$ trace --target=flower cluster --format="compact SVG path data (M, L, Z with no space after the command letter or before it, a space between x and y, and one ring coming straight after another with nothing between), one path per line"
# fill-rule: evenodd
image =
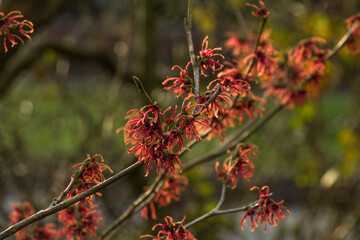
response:
M260 189L259 187L255 186L250 189L251 190L257 189L259 192L259 199L257 205L247 210L241 222L241 227L244 231L244 225L248 217L250 218L250 223L251 231L254 231L255 228L258 227L258 221L265 226L264 232L268 231L267 230L267 224L269 224L276 227L280 220L286 219L283 211L285 211L289 217L290 213L289 210L285 207L281 205L284 201L276 202L270 198L270 190L268 186L264 186Z
M325 40L317 37L313 37L302 41L296 46L291 49L288 54L287 68L278 68L280 72L277 79L269 84L264 84L267 89L264 95L273 95L282 102L281 103L289 107L293 107L297 104L301 105L306 101L308 97L314 97L318 95L319 87L319 82L325 78L323 78L325 71L325 56L328 50L319 48L319 45L324 45Z
M105 179L102 173L104 170L108 170L112 173L113 172L110 167L103 163L104 161L103 157L99 154L93 155L88 154L86 159L81 163L74 165L73 168L79 168L72 177L72 179L75 178L75 183L71 189L68 194L68 199L75 196L91 188L91 184L97 184L105 180ZM101 159L100 163L96 161L97 157ZM98 192L97 195L102 196ZM88 197L87 200L91 200Z
M149 235L145 235L141 236L143 238L148 237L146 238L150 238L154 240L160 240L164 239L169 240L196 240L196 239L188 230L184 228L183 224L182 224L185 219L185 216L181 221L175 222L174 222L172 218L168 216L165 219L166 224L156 224L153 228L154 231L156 227L160 227L162 228L158 233L156 236Z
M20 11L11 11L10 13L6 15L2 12L0 12L0 35L4 35L4 48L6 53L8 50L7 46L7 42L11 43L11 47L12 47L18 44L18 42L24 43L24 40L18 35L21 35L29 39L31 39L29 35L30 34L34 31L32 22L31 22L27 20L19 20L24 17L21 13Z
M48 240L53 239L56 235L57 232L54 228L54 224L46 224L45 226L41 227L38 226L38 223L34 223L33 225L27 227L20 230L20 231L16 232L16 238L19 239L23 239ZM24 202L23 204L16 204L12 203L13 211L13 212L9 214L9 220L10 218L9 224L11 225L15 224L28 217L29 217L35 213L35 211L32 205L28 202Z
M201 138L195 129L198 124L208 127L209 123L207 119L194 114L190 111L200 106L196 104L191 106L191 102L184 99L181 111L177 113L177 105L169 119L165 114L172 109L170 107L163 111L156 105L148 105L138 110L136 109L129 111L127 117L129 120L124 129L125 143L134 145L128 152L135 152L139 161L145 161L147 175L153 162L156 164L158 172L161 171L175 173L176 169L174 162L179 165L181 172L182 165L178 157L177 151L181 151L186 145L183 139L185 136L189 143L193 137L199 141Z
M222 171L218 171L219 162L216 163L215 167L218 177L218 179L226 183L228 187L234 188L236 187L240 177L248 181L251 176L252 178L254 167L253 163L249 156L256 156L256 152L258 151L258 147L250 143L242 143L237 146L235 151L223 162L223 167Z
M346 19L346 20L348 28L349 28L353 25L355 25L350 38L347 40L346 45L349 50L352 54L356 54L360 52L360 14L358 14Z
M76 204L69 207L60 212L57 220L65 225L60 229L58 233L59 237L65 236L68 240L72 239L76 239L80 240L82 239L86 239L90 236L96 237L96 230L101 220L100 212L94 209L98 205L90 204L87 200L82 200Z
M142 218L148 219L149 214L152 220L157 218L156 213L155 207L155 203L157 203L159 207L164 207L170 204L172 200L179 201L180 199L181 194L184 189L185 186L187 186L188 182L186 178L185 177L175 176L169 176L165 181L165 182L161 188L156 194L152 201L142 209L141 214ZM147 188L144 189L147 190Z

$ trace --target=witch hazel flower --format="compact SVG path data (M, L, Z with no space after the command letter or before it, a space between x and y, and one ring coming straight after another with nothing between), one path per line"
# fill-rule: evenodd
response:
M227 186L233 189L236 187L240 177L248 181L253 176L254 166L250 156L256 156L256 152L258 152L258 147L250 143L243 143L238 145L234 153L224 161L222 171L218 171L219 162L216 163L215 168L218 175L218 179L227 183Z
M232 95L244 95L251 88L250 85L247 81L240 79L232 78L234 77L223 76L222 78L216 79L212 81L209 83L207 88L211 90L215 90L220 84L222 91L226 91Z
M75 164L72 168L79 168L72 177L72 180L75 176L75 183L69 192L67 196L70 198L75 196L91 188L91 184L96 184L100 183L105 180L102 172L106 170L113 172L109 166L103 163L104 161L103 157L99 154L92 155L88 154L86 159L81 163ZM91 196L85 199L90 203ZM101 193L97 192L96 195L101 196ZM101 162L99 162L95 159L100 158ZM80 174L80 177L75 175Z
M207 118L203 117L199 117L200 112L196 113L195 115L190 112L190 110L195 109L194 111L199 108L203 108L204 106L205 105L201 104L190 105L190 101L185 108L185 101L183 101L182 108L181 112L179 113L177 117L178 125L177 125L179 129L185 129L185 134L188 140L188 142L191 142L192 137L194 137L196 141L200 141L201 137L198 135L197 128L198 125L201 125L206 129L210 127L210 122Z
M186 66L185 69L183 69L177 65L176 65L171 69L173 70L177 67L180 71L180 76L178 77L168 77L164 82L163 80L162 85L165 85L169 83L172 83L172 85L163 88L167 90L173 94L177 97L184 96L185 98L186 99L192 96L193 83L193 79L188 75L188 68L191 63L190 61Z
M346 18L347 27L349 28L353 25L355 25L351 35L349 39L347 40L346 45L350 53L355 54L359 53L360 51L360 14L358 14L353 16L352 16L347 19Z
M248 209L241 222L241 226L242 230L247 218L250 217L250 221L251 231L254 231L255 227L257 227L259 222L265 226L264 232L268 231L267 230L267 224L274 226L277 226L280 221L285 219L284 211L289 217L290 213L288 209L282 205L284 201L277 202L270 198L270 189L268 186L264 186L260 189L259 187L255 186L250 189L251 191L257 189L259 192L259 199L257 205Z
M243 123L247 118L248 117L252 119L255 119L255 117L262 117L265 109L264 107L261 107L261 104L265 104L265 99L260 97L255 96L253 93L249 92L246 96L242 97L241 97L235 101L232 107L229 111L229 115L234 118L238 119L239 123Z
M188 185L188 181L187 178L179 176L169 176L165 181L165 182L161 188L156 194L152 201L144 207L141 211L141 216L146 219L148 219L149 215L153 220L157 218L155 204L156 204L160 207L164 207L170 204L173 200L175 201L179 201L182 193L185 189L186 188L184 187ZM147 186L144 190L148 190Z
M267 18L269 16L270 12L266 10L266 7L263 1L259 1L259 3L261 7L260 9L257 5L256 7L256 5L247 3L246 5L254 8L255 10L256 11L252 11L252 15L254 16L258 16L262 18Z
M235 56L239 56L243 54L249 55L248 54L252 52L253 47L251 43L245 38L241 38L238 34L230 32L228 33L227 34L228 38L225 43L225 47L231 49L232 49L232 55Z
M232 102L230 98L231 96L228 92L224 91L222 91L217 97L204 108L205 114L209 117L213 117L217 118L220 116L224 115L226 109L230 106ZM215 88L210 91L205 92L202 96L198 97L197 100L199 104L205 104L213 95L215 91ZM208 129L207 125L198 125L200 133L201 131Z
M219 60L215 60L212 58L216 57L219 57L223 59L225 58L222 54L216 53L214 52L217 51L222 50L222 48L216 48L212 49L208 48L208 36L206 36L203 41L202 46L202 48L198 57L197 55L197 60L200 66L201 72L204 76L209 76L205 74L205 70L209 68L210 69L211 69L213 74L217 71L221 70L223 68L223 64L219 63Z
M16 232L16 239L35 239L47 240L54 239L57 233L55 229L55 225L51 223L47 224L43 227L39 227L37 222L33 224ZM31 216L36 212L31 204L31 203L26 201L22 204L16 204L12 203L13 210L14 211L9 214L9 218L10 220L8 224L13 225Z
M296 46L290 49L288 56L289 61L294 63L295 64L302 64L304 61L309 59L315 55L320 53L320 50L317 45L322 45L326 43L327 42L323 39L319 37L311 37L311 38L303 40Z
M75 239L79 240L84 239L88 239L90 236L97 237L96 230L99 224L102 219L100 215L100 212L95 209L97 205L90 204L87 200L81 200L81 201L59 212L58 221L64 225L58 232L59 237L66 236L66 239L70 240L71 239Z
M243 62L247 65L252 58L256 61L254 70L256 74L258 77L262 77L265 79L271 79L275 72L277 65L277 59L278 51L268 48L270 49L265 49L265 50L260 47L259 46L256 52L251 54L244 58Z
M144 235L140 237L142 238L150 238L153 240L164 240L162 239L171 240L196 240L196 239L185 227L184 229L183 223L185 219L185 217L180 221L176 222L169 216L168 215L165 219L165 224L161 224L161 223L155 225L152 229L153 230L154 230L158 227L162 228L161 229L156 236L150 235Z
M4 35L4 48L6 53L8 50L7 46L7 42L11 43L11 47L13 47L18 44L18 42L24 43L24 40L19 36L22 36L31 40L31 38L29 34L33 33L34 29L33 28L33 23L27 20L19 20L24 17L21 13L20 11L11 11L10 13L6 15L2 12L0 12L0 35Z

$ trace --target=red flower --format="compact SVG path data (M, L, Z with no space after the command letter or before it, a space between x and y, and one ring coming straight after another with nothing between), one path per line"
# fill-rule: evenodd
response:
M109 170L112 174L113 172L109 166L103 163L100 163L96 161L96 157L99 157L101 160L101 162L105 162L101 154L96 154L92 156L89 153L85 162L79 163L74 165L73 168L75 168L84 166L86 168L85 169L82 175L83 179L88 183L92 183L97 184L105 180L105 178L102 173L105 170Z
M188 73L188 68L191 63L192 62L189 62L184 69L176 65L171 69L178 68L180 71L180 77L176 77L168 78L164 81L163 80L162 85L166 85L167 83L172 81L173 85L166 87L164 87L164 89L169 91L173 94L174 94L178 97L184 94L185 98L189 98L192 95L193 81L189 76Z
M243 224L244 225L248 217L250 217L250 223L251 231L252 233L257 226L258 228L257 217L257 212L253 209L248 209L246 212L246 213L242 219L241 223L240 225L242 230L244 230Z
M11 42L11 47L18 44L18 42L24 43L23 39L17 34L19 34L29 39L31 39L29 35L30 34L34 31L32 22L31 22L27 20L20 21L17 19L25 17L20 13L22 12L18 11L13 11L11 12L5 16L4 13L0 12L0 35L4 35L4 44L5 52L9 51L8 50L7 45L7 41ZM13 32L18 32L16 33Z
M238 119L240 123L242 123L246 120L245 114L253 120L256 116L261 118L263 114L262 114L265 109L264 108L259 106L259 104L263 104L265 103L265 99L258 97L254 96L251 92L244 97L239 98L233 105L231 109L229 110L229 114L232 118L237 119Z
M227 91L229 94L234 95L232 94L239 95L237 94L244 95L251 88L248 82L239 78L237 79L233 77L223 76L225 77L219 78L221 79L216 79L212 81L208 84L207 89L210 89L214 91L220 84L221 86L222 91Z
M204 106L203 104L197 104L190 106L190 101L186 108L185 105L185 101L183 101L182 107L182 111L176 116L177 122L178 120L178 125L177 125L179 129L185 129L185 133L189 142L191 142L192 137L194 137L198 142L202 138L198 135L197 130L197 125L201 125L206 129L210 127L210 121L206 118L197 116L198 114L194 116L194 115L190 113L190 110L200 108Z
M278 54L279 53L275 50L268 48L270 49L265 49L265 50L260 47L259 46L256 52L256 53L251 54L244 58L244 63L248 63L251 58L254 58L256 61L256 68L255 68L257 76L259 77L263 76L267 79L272 77L275 72L275 70L277 66L277 59L275 58Z
M155 220L156 219L157 219L156 211L154 203L154 201L151 201L150 203L143 207L143 209L141 211L141 217L145 219L148 219L150 214L151 219Z
M183 134L184 136L185 131L176 127L176 122L178 118L179 115L175 115L178 107L177 104L170 118L168 118L164 115L171 109L171 107L167 108L161 115L162 115L165 121L165 123L169 126L171 126L167 133L167 134L164 140L163 139L163 144L165 144L169 150L173 149L176 145L178 147L178 151L182 151L183 147L184 147L189 150L190 150L186 145L183 139Z
M47 224L43 227L39 227L37 222L29 226L24 228L16 232L16 238L19 239L24 239L45 240L49 240L54 238L56 234L56 230L54 228L54 224ZM32 205L28 202L24 202L23 204L16 204L12 203L13 211L13 212L9 214L9 218L10 220L8 224L13 225L29 217L35 213L35 211Z
M347 25L348 29L349 28L354 24L355 24L354 30L352 32L351 37L347 40L346 45L349 50L352 54L356 54L360 52L360 14L358 14L346 19Z
M241 54L245 54L247 55L251 53L253 46L245 39L240 38L237 34L229 32L228 34L227 32L228 37L227 42L226 40L225 45L226 47L231 49L232 47L232 53L234 56L238 56Z
M148 219L149 212L150 214L152 219L156 219L156 216L155 203L157 203L159 207L164 207L170 204L172 200L178 201L180 198L182 192L185 188L184 187L188 185L188 181L185 177L175 176L169 176L165 181L165 182L161 188L157 193L151 202L143 208L141 212L141 216L146 219ZM145 187L144 190L148 190L148 187Z
M225 139L226 139L226 130L229 128L234 126L234 119L233 117L229 115L228 111L226 110L222 115L218 117L214 116L211 116L210 119L211 124L210 125L212 130L211 131L208 135L207 139L209 140L213 138L213 137L217 137L219 138L221 142Z
M127 115L128 121L124 128L124 135L126 144L130 143L135 144L143 141L141 140L145 138L147 143L154 143L157 139L162 138L162 129L159 121L160 107L156 105L147 105L139 110L135 109L128 111Z
M89 204L86 200L81 200L81 201L70 207L64 210L59 212L58 220L64 224L64 226L59 232L59 237L66 235L66 240L75 239L81 240L82 239L86 239L90 236L96 237L96 230L101 219L100 212L94 209L98 205L93 205Z
M302 41L296 46L289 50L289 61L295 63L293 64L298 64L302 65L303 61L309 59L315 55L319 54L321 50L315 45L318 44L323 44L327 42L323 39L318 37L313 37Z
M168 152L163 155L163 168L165 169L172 174L175 175L175 171L176 169L174 165L174 161L178 164L180 168L179 171L180 172L182 171L183 167L178 157L178 154L176 153L168 153Z
M154 199L154 201L158 203L160 207L168 206L171 202L173 200L177 201L180 200L181 193L184 189L184 187L188 185L188 181L185 177L175 176L171 176L166 179L164 184L162 187L156 195Z
M240 144L237 148L237 152L234 153L228 158L224 161L222 171L218 170L219 163L217 162L215 166L216 171L218 175L218 179L222 181L226 182L228 187L235 188L237 185L240 176L241 177L248 181L251 176L252 178L254 167L252 160L251 160L249 155L256 156L257 148L255 145L248 143L244 144Z
M231 99L229 98L230 94L224 91L223 91L211 102L204 109L207 116L210 117L214 116L217 118L225 113L225 109L227 109L231 104ZM202 97L198 97L197 100L199 104L205 104L211 97L214 93L215 91L215 87L213 90L205 92L204 96ZM205 130L208 128L207 126L199 125L199 131Z
M243 225L246 220L246 218L250 216L251 220L251 232L258 226L257 221L259 220L261 224L265 226L264 232L268 231L267 230L267 224L269 224L276 227L279 221L285 219L285 216L283 212L284 210L289 216L290 214L289 210L285 207L281 205L284 201L276 202L270 198L269 186L265 186L261 188L254 186L250 190L258 189L259 193L259 198L257 206L254 207L248 210L241 222L241 227L243 230ZM254 221L255 215L256 217Z
M155 228L159 227L163 228L158 232L157 236L148 235L144 235L140 237L143 238L145 237L150 238L154 240L160 240L164 239L169 240L196 240L196 238L188 231L184 228L182 223L185 219L185 216L181 221L177 222L173 222L173 219L170 217L168 215L165 219L166 224L157 224L151 229L155 230Z
M55 239L56 234L57 236L57 231L53 228L55 228L55 225L51 223L49 224L47 224L43 227L39 228L39 227L34 230L33 239L36 240L46 240Z
M260 8L257 6L256 5L247 3L246 5L254 8L257 11L252 11L252 15L255 16L259 16L263 18L267 18L270 13L266 9L266 7L263 1L259 1L259 3L261 6L261 8Z
M285 105L289 108L293 108L297 105L302 105L305 103L308 96L308 92L304 89L295 90L273 86L272 87L268 89L265 93L265 95L270 95L270 94L274 95L277 99L280 99L281 104Z
M202 48L200 52L200 56L198 56L198 61L200 66L201 72L204 76L207 76L204 71L208 68L211 69L213 74L217 71L218 71L223 68L223 66L219 61L219 60L216 61L212 58L218 56L224 59L224 55L217 53L213 53L216 51L223 49L221 48L208 49L208 36L206 36L203 41L202 46Z
M72 167L75 168L79 167L79 172L82 168L83 170L81 176L79 176L71 190L70 190L68 194L68 198L74 197L75 196L91 188L90 184L97 184L105 180L105 178L102 173L105 170L109 170L112 174L113 172L110 167L103 163L97 163L96 158L97 157L101 158L101 162L105 161L104 160L103 158L100 154L96 154L92 156L88 154L86 159L81 163L76 164ZM85 199L90 202L88 203L92 203L90 201L90 197ZM100 192L95 194L101 196ZM73 174L72 179L74 176Z

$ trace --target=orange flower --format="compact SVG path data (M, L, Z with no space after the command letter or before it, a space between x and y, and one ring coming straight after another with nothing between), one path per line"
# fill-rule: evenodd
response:
M270 13L270 12L266 10L266 7L263 1L259 1L259 3L261 6L261 8L260 8L257 6L256 5L247 3L246 5L254 8L257 11L252 11L252 15L255 16L259 16L263 18L267 18Z
M254 167L252 160L250 159L250 155L255 157L258 150L257 146L250 143L242 143L237 148L237 152L234 153L224 161L222 171L218 171L219 162L216 163L215 168L218 175L218 179L227 183L228 187L234 188L236 187L240 177L248 181L251 176L253 175Z
M241 226L242 230L247 217L251 217L251 232L258 226L258 219L265 227L264 232L268 231L267 230L267 224L269 224L276 227L279 221L285 219L284 210L289 217L290 213L289 210L285 207L281 205L284 201L276 202L270 198L270 190L268 186L265 186L261 188L255 186L250 189L251 190L257 189L259 192L259 198L258 203L255 207L248 209L241 222Z
M172 218L168 215L165 219L166 224L157 224L151 229L155 230L155 228L160 227L163 229L158 232L157 236L148 235L144 235L140 237L143 238L145 237L150 238L154 240L160 240L164 239L169 240L196 240L196 239L188 230L184 228L182 223L185 219L185 216L181 221L177 222L174 222Z
M157 217L156 216L155 203L157 203L159 207L164 207L170 204L172 200L179 201L181 196L182 191L184 190L188 183L187 179L185 177L175 176L171 176L166 179L164 184L161 188L157 193L152 201L142 209L141 214L142 218L148 219L148 217L149 213L152 219L156 219ZM145 187L144 190L148 190L148 187Z
M59 222L63 223L63 228L59 230L59 237L66 235L67 240L74 239L80 240L82 239L86 239L90 236L96 237L96 230L101 220L100 212L94 209L97 205L88 204L90 203L85 200L81 200L81 201L59 212L58 218Z
M355 15L346 19L347 25L348 29L349 28L354 24L355 24L354 30L353 30L351 35L349 39L347 40L346 45L349 50L352 54L356 54L360 52L360 14L356 14L358 15Z
M213 57L221 57L223 60L224 58L223 54L215 53L213 52L221 50L223 49L221 48L208 49L208 36L206 36L203 41L202 46L202 48L200 52L200 56L197 57L200 66L201 72L204 76L208 76L205 74L205 70L209 68L210 69L211 69L213 74L217 71L221 70L224 66L218 61L220 60L214 60Z
M43 227L39 227L37 222L32 225L22 229L20 231L16 232L16 237L17 239L21 239L48 240L53 239L56 235L55 225L53 224L47 224ZM16 204L12 203L13 208L13 212L9 214L10 222L9 220L10 225L16 224L17 223L24 219L28 218L29 217L35 213L33 206L27 201L22 204Z
M193 81L189 76L188 73L188 68L191 63L192 62L189 62L184 69L176 65L171 69L178 68L180 71L180 77L175 77L167 78L164 82L163 80L162 85L166 85L167 83L172 82L173 85L165 87L164 88L164 89L169 91L177 97L184 95L185 98L189 98L192 95Z
M0 12L0 35L4 35L4 48L6 53L8 50L7 46L7 42L8 40L11 44L11 48L12 47L18 44L18 42L24 43L24 41L19 35L19 34L29 39L31 39L32 38L28 35L30 34L34 31L32 22L25 20L20 21L17 19L20 19L24 17L21 13L20 11L11 11L10 13L5 16L4 13Z

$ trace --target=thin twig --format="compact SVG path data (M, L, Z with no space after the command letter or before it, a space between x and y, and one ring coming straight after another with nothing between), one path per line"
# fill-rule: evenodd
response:
M50 207L54 206L54 205L58 204L63 201L63 200L73 187L78 179L80 178L84 171L86 167L86 161L89 161L88 157L87 159L85 159L80 169L75 171L72 178L70 182L64 191L60 193L60 195L51 203Z
M150 105L154 105L155 104L154 102L146 91L141 81L138 77L134 76L132 78L137 87L139 91L146 99Z
M146 192L145 192L127 208L123 214L112 223L105 229L104 229L99 237L99 239L103 239L110 238L122 224L126 220L134 213L136 208L144 201L157 189L159 185L162 186L160 183L163 179L166 174L159 174L153 183Z
M188 228L187 229L198 223L207 219L214 216L219 215L233 213L239 212L258 207L259 202L258 200L253 202L252 202L245 206L237 208L228 209L224 210L216 209L216 208L209 212L192 221L184 226L184 228ZM268 195L270 196L273 194L271 193Z
M334 56L344 45L347 41L351 35L357 25L358 25L355 21L347 31L344 36L343 36L332 50L327 53L325 57L326 59L327 60Z
M263 17L261 23L257 36L256 41L254 46L253 53L256 53L257 51L257 49L260 43L261 36L262 34L267 21L267 17ZM250 62L245 72L245 78L246 78L255 64L256 62L256 58L251 58Z
M198 63L196 60L193 42L191 28L192 30L192 16L193 2L192 0L188 0L188 5L187 16L184 20L185 31L189 49L189 53L192 64L194 79L194 91L195 97L199 97L200 93L200 68Z

